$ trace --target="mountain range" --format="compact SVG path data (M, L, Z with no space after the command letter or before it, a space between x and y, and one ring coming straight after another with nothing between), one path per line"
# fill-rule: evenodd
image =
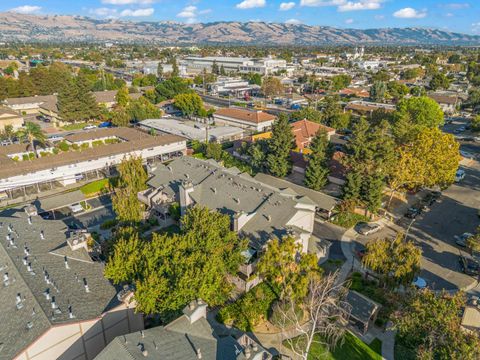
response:
M221 22L190 24L171 22L137 22L114 19L100 20L82 16L58 15L30 15L7 12L0 14L0 42L20 41L80 42L101 42L179 44L238 44L261 45L297 45L301 46L316 45L354 44L377 45L393 44L402 45L440 44L445 45L480 45L480 36L450 32L436 29L420 28L343 29L330 27L295 24L255 22Z

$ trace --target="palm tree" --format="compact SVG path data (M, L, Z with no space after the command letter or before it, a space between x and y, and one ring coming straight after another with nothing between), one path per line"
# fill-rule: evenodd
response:
M41 144L45 144L46 140L46 136L39 125L31 122L26 122L24 127L17 132L17 136L24 141L28 141L32 150L38 159L38 155L36 152L35 145L35 141Z

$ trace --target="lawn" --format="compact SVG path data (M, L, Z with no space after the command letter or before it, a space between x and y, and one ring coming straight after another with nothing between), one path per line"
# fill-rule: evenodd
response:
M87 196L96 194L101 192L109 186L110 180L108 179L101 179L87 184L81 187L80 190L83 194Z
M365 344L365 343L348 331L344 338L343 344L341 346L337 346L333 352L327 351L323 345L316 343L312 345L309 354L308 359L337 360L382 360L381 351L381 341L378 339L374 339L370 345Z
M362 222L368 222L369 220L368 218L360 214L349 212L343 211L345 212L340 212L332 217L331 221L332 223L345 228L350 228L354 227L357 223Z

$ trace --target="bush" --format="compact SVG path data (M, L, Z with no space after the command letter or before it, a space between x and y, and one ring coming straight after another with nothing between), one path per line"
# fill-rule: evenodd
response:
M100 229L105 230L110 229L114 227L118 224L118 220L116 219L109 219L105 221L100 225Z
M75 143L71 145L71 148L76 151L78 151L80 148L81 147L77 144Z
M108 138L110 139L105 139L104 143L107 144L112 144L119 143L120 141L119 139L115 138Z
M298 306L297 304L293 310L290 305L291 304L286 304L282 302L278 301L274 305L272 309L272 313L270 317L270 321L277 327L287 327L295 324L289 320L293 319L303 319L304 313L302 309ZM288 313L288 319L285 319L283 313ZM293 315L292 311L295 311L295 315Z
M20 160L18 156L14 156L13 158L12 156L12 160L16 162L18 162Z
M82 143L80 146L82 150L88 149L90 146L90 145L87 141L86 143Z
M226 306L220 310L217 316L218 321L228 325L232 325L243 331L250 331L263 320L267 319L273 302L278 299L276 294L270 285L264 282L256 286L233 303Z
M29 160L29 156L27 154L23 154L22 157L23 161L28 161Z
M172 219L176 221L179 221L181 216L180 208L180 204L177 202L175 202L171 204L169 208L169 213Z
M368 222L369 220L370 219L362 215L356 213L345 211L343 211L338 213L330 219L332 223L345 228L351 228L358 224L360 222Z
M50 152L42 151L41 150L40 155L41 157L45 157L50 155Z
M69 144L64 141L60 142L57 146L57 148L64 152L65 152L69 151L70 147Z
M101 140L96 140L92 142L92 146L94 147L99 146L104 144L105 143Z
M53 148L52 152L55 154L57 154L61 151L57 148Z

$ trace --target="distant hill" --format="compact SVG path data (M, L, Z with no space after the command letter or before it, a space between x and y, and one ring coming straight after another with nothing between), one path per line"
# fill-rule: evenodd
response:
M12 13L0 13L0 41L46 41L65 42L80 41L103 42L107 41L130 42L152 42L162 44L222 44L299 45L354 44L400 44L405 45L428 44L461 45L480 45L480 36L456 33L434 29L418 28L342 29L330 27L258 22L222 22L191 24L171 22L138 22L115 20L99 20L81 16L53 15L28 15Z

